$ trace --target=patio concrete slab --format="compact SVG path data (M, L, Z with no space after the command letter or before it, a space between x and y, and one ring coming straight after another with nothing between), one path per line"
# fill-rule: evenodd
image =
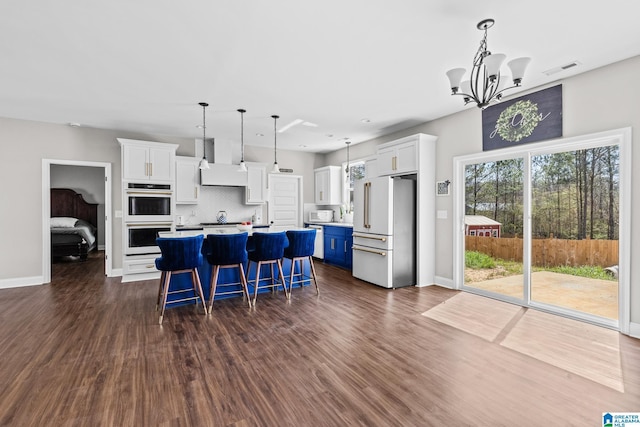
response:
M575 310L611 319L618 319L618 281L613 281L587 278L552 272L543 271L532 273L531 300ZM464 285L522 299L523 295L523 274L510 276L475 282L468 282Z

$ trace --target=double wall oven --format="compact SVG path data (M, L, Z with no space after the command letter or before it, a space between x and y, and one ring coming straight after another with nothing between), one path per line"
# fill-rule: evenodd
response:
M171 231L173 223L173 191L170 184L160 184L128 183L125 190L126 198L124 213L125 227L125 255L136 255L159 254L160 250L156 244L156 239L159 232Z

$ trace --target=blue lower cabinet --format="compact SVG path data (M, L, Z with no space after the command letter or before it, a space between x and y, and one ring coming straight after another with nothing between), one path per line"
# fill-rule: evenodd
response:
M327 263L345 268L351 270L352 268L352 247L353 241L352 234L353 230L351 227L335 226L330 226L326 225L324 228L324 261Z
M234 268L226 268L219 271L215 300L238 297L236 298L242 298L242 293L224 294L233 291L241 291L243 287L239 284L227 286L220 285L239 283L240 281L238 269ZM207 304L210 297L210 283L213 267L205 261L202 265L198 267L199 276ZM170 286L170 292L177 290L188 289L192 289L191 278L189 273L172 275ZM256 272L256 264L252 263L250 272L247 271L248 265L244 264L245 274L247 274L249 293L253 296L254 288L251 282L255 280ZM284 278L288 289L291 264L291 260L284 258L282 261ZM261 267L261 285L266 284L262 280L271 276L271 269L270 265L264 265ZM168 297L168 307L192 303L194 302L182 302L170 304L172 300L183 298L188 295L184 294L175 296L170 294ZM307 277L310 276L309 263L303 263L304 273ZM259 289L259 293L270 292L270 288ZM299 263L296 263L294 273L299 273ZM274 273L279 281L277 269L274 265ZM301 284L294 284L293 288L299 288ZM309 282L304 285L309 287ZM299 280L294 277L294 281ZM278 292L282 292L280 287Z

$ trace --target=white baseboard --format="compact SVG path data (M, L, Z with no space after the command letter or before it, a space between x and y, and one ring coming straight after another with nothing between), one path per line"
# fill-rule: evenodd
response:
M629 332L629 336L639 339L640 339L640 323L638 323L630 322Z
M107 277L118 277L122 276L122 268L118 268L120 269L112 269L111 274Z
M34 276L32 277L26 277L0 280L0 289L5 289L19 287L40 285L44 284L43 276Z
M454 280L439 276L435 276L434 279L436 284L439 286L451 289L455 289L455 286L453 281Z

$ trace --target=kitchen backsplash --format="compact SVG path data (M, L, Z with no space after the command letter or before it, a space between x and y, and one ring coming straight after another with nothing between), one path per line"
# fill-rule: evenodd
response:
M255 213L261 216L263 224L267 223L267 211L266 204L262 205L244 205L245 191L244 187L201 186L200 191L199 203L196 205L182 205L180 204L176 206L176 215L180 215L184 216L186 225L190 225L208 222L215 223L218 211L227 211L227 222L235 222L250 221Z

